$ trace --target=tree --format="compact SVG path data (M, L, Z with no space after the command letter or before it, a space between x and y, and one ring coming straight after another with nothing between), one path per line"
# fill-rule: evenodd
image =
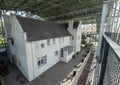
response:
M4 45L2 44L6 43L6 39L3 37L2 26L2 22L0 22L0 45Z
M81 44L86 45L86 37L83 33L82 35L82 39Z

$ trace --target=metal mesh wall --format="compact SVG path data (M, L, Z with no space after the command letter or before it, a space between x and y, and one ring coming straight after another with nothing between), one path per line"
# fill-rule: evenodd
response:
M120 60L117 55L116 55L112 49L111 47L109 50L107 61L107 65L106 66L104 78L103 83L103 85L120 85Z

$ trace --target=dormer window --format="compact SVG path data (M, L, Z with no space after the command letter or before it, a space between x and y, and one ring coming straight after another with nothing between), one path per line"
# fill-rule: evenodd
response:
M58 51L55 51L55 56L58 55Z

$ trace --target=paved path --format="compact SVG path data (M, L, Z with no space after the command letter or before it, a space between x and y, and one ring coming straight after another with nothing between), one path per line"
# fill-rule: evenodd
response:
M80 55L78 55L73 59L67 63L60 62L55 65L51 68L45 72L37 78L30 82L27 81L21 74L17 69L12 66L10 69L11 72L6 76L4 77L5 81L5 84L8 85L60 85L60 82L65 78L66 78L67 75L74 69L74 65L75 65L79 64L82 58L82 54L84 54L86 49L84 47L79 54Z

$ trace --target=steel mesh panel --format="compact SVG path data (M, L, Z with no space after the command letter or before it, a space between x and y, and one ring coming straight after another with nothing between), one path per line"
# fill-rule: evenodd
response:
M103 83L103 85L120 85L120 61L118 57L110 47L108 55L107 63L106 67L105 72Z

